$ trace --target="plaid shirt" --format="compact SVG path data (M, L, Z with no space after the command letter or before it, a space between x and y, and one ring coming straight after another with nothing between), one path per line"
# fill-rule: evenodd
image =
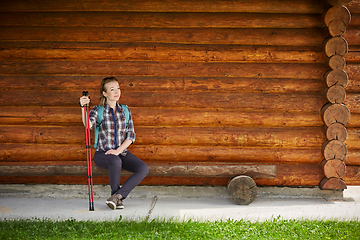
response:
M98 144L96 150L99 151L99 150L106 151L113 149L117 149L127 138L133 142L135 141L135 134L132 116L129 109L129 116L128 127L126 130L126 122L125 115L121 106L117 102L115 113L111 107L105 102L104 109L103 118L100 124L99 131L99 135ZM98 104L91 109L89 114L89 118L93 127L96 125L98 109ZM126 148L121 154L121 155L125 156L127 152Z

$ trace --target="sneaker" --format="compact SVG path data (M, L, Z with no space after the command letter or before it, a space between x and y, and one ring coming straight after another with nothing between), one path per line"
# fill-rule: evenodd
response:
M124 206L121 200L120 201L116 207L116 209L124 209Z
M118 205L123 202L121 200L122 196L119 194L114 194L108 199L107 199L106 203L111 209L115 210L117 206Z

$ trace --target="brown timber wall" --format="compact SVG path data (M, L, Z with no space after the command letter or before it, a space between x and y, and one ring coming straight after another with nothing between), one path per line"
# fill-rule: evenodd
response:
M214 1L186 0L160 1L153 0L121 1L110 0L98 1L43 1L5 0L0 6L0 183L86 183L85 137L78 100L83 90L89 90L93 104L97 104L98 88L102 77L115 76L121 81L122 93L121 102L129 106L133 114L137 139L131 151L149 164L150 174L141 184L166 185L226 185L229 177L241 174L251 175L258 185L297 186L315 186L324 178L321 147L326 139L320 109L327 101L324 95L324 74L328 69L322 44L329 34L321 16L329 8L325 1L299 0ZM360 27L360 0L355 0L347 6L353 15L344 37L349 42L349 53L345 56L347 63L345 70L349 76L345 103L352 113L347 129L348 135L345 143L349 151L344 162L347 166L343 179L347 185L360 184L360 111L358 106L360 97L360 40L358 34ZM107 173L94 167L94 184L108 183Z

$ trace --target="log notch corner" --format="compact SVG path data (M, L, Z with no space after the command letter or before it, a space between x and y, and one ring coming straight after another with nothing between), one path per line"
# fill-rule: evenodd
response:
M346 171L346 167L344 160L347 154L347 148L344 142L347 137L347 133L346 126L350 119L350 110L343 103L346 96L345 88L348 83L348 76L344 69L346 63L344 57L348 50L348 42L342 37L351 19L351 15L348 9L343 5L348 4L352 0L327 0L333 6L325 12L324 21L331 36L324 41L324 51L328 59L328 65L330 69L324 76L326 97L329 102L322 107L321 113L323 121L326 127L326 140L322 147L322 151L324 158L321 164L325 176L320 182L319 187L324 190L343 190L347 188L346 184L342 179Z

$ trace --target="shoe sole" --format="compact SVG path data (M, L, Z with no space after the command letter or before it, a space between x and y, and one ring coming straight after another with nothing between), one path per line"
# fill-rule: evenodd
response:
M110 201L106 201L106 203L109 207L110 208L113 210L117 209L116 208L116 204L114 202Z
M122 205L120 206L116 206L116 209L124 209L124 206Z

